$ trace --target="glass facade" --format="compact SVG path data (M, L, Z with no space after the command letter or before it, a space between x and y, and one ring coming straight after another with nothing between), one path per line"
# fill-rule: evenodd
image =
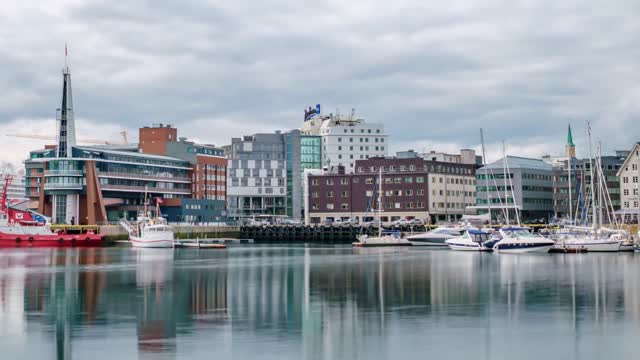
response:
M322 166L322 155L321 150L322 144L320 136L301 135L299 131L293 131L285 135L285 146L287 185L286 212L287 216L295 218L302 215L303 190L302 187L304 172L305 169L320 169Z

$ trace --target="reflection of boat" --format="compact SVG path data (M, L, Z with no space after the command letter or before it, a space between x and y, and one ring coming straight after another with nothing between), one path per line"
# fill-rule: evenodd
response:
M63 232L54 232L51 228L46 218L42 215L30 210L22 210L9 206L7 200L7 190L12 180L11 175L5 178L4 190L0 194L0 247L19 247L23 246L28 247L94 247L103 245L103 237L90 231L86 233L76 234L70 234Z
M446 240L458 237L464 235L466 230L474 228L469 225L463 225L461 226L440 226L437 228L427 232L413 235L407 237L413 246L447 246Z
M174 240L174 248L190 248L213 249L222 249L226 248L226 244L207 241L197 240L193 241L193 240L188 241Z
M553 240L545 238L539 235L531 233L529 229L521 227L510 226L512 227L505 227L499 230L501 238L493 247L493 250L502 253L547 253L553 247L555 243Z
M491 251L497 240L493 238L490 233L472 229L470 229L465 231L462 236L457 237L446 240L445 242L452 250L465 251Z
M382 226L378 226L378 232L377 236L370 236L365 234L357 236L357 241L352 244L355 247L369 247L392 246L411 246L412 244L409 240L402 238L400 232L382 233ZM380 225L380 215L382 211L382 167L380 167L379 174L377 179L378 185L378 202L377 221Z

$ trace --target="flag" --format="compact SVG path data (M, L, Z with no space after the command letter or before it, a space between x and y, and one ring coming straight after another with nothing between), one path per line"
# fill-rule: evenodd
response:
M158 204L162 204L163 203L163 199L161 198L157 198L157 202Z

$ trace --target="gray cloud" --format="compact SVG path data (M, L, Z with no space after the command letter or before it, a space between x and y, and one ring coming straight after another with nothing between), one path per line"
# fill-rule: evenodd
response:
M132 131L153 121L177 124L182 134L215 144L227 143L230 137L255 132L299 127L303 107L320 101L327 111L348 113L353 106L367 120L385 123L395 149L427 144L472 147L479 143L478 128L485 128L489 144L505 139L512 151L535 156L541 151L561 153L567 121L572 121L578 145L584 145L584 121L590 120L606 151L627 148L638 139L637 120L640 110L640 75L635 64L640 56L640 24L636 20L640 4L633 1L471 1L318 1L310 3L285 0L259 2L251 1L62 1L43 7L39 2L26 0L5 5L0 12L0 77L4 92L0 99L0 124L17 124L16 119L52 118L59 104L64 43L68 40L76 109L89 129L100 123ZM16 156L0 156L2 161Z

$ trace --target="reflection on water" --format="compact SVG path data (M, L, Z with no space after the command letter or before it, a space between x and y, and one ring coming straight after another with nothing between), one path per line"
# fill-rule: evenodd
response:
M29 358L74 359L152 358L185 359L225 358L296 359L370 359L428 357L499 359L504 358L619 358L635 356L634 340L640 336L640 257L629 254L508 255L408 249L375 249L280 247L232 247L225 251L108 248L104 249L21 249L0 251L0 348L13 359Z

